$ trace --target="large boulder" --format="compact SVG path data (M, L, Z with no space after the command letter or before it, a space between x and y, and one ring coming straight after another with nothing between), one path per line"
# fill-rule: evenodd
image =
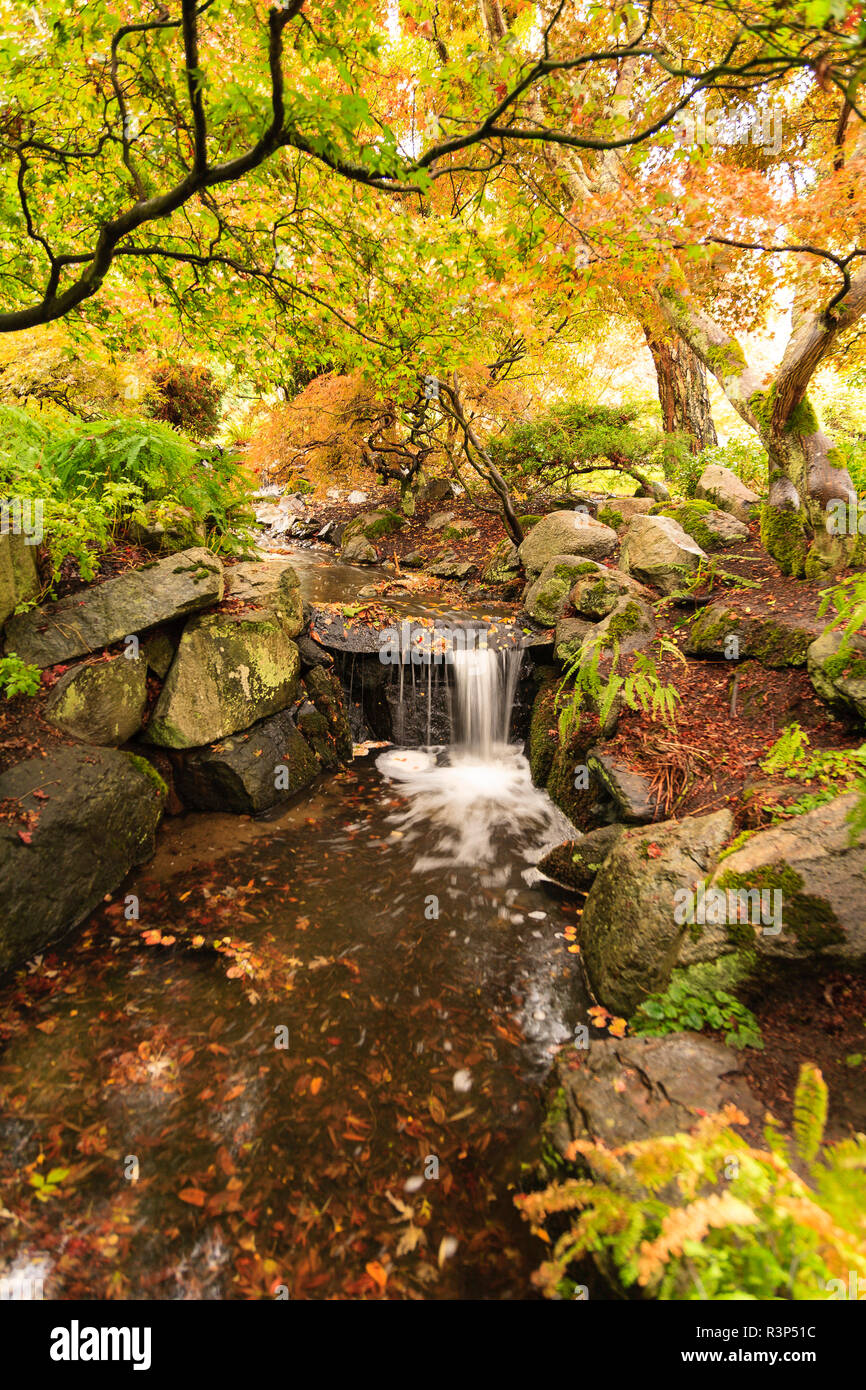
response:
M224 589L223 570L219 559L205 548L194 548L127 572L114 579L84 589L53 604L36 608L9 621L5 636L6 649L43 668L92 652L169 620L196 612L222 600Z
M866 912L863 905L866 886L866 831L852 841L849 817L859 798L855 792L819 806L805 814L751 835L741 846L723 858L709 886L725 894L724 936L736 948L747 947L770 959L802 959L818 953L860 964L866 962ZM711 938L719 927L709 924L703 930ZM708 897L703 916L714 917Z
M599 572L601 567L585 558L571 554L554 555L544 566L537 578L527 585L523 598L524 609L531 619L543 627L554 626L568 604L571 591L577 580L588 572L595 574Z
M598 1141L611 1148L654 1137L692 1130L703 1115L719 1112L730 1103L754 1119L761 1119L764 1111L741 1075L742 1056L715 1039L689 1032L667 1036L596 1039L587 1048L565 1047L557 1054L552 1088L553 1101L547 1112L545 1129L554 1147L563 1157L574 1140Z
M690 627L684 650L691 655L733 660L754 659L773 670L805 665L809 646L813 643L820 624L797 618L790 619L784 614L739 613L723 603L714 603L703 608Z
M130 659L122 655L111 660L79 665L66 672L53 688L46 705L46 717L59 728L81 741L102 745L117 745L131 739L141 726L147 695L146 683L147 663L145 658Z
M304 627L303 608L298 575L289 561L275 560L244 562L225 570L226 597L236 603L277 616L289 638L297 636Z
M453 551L446 551L440 555L435 563L430 565L428 571L432 576L445 579L466 580L476 567L472 561L459 559Z
M80 746L58 749L46 757L21 762L0 776L0 802L11 801L25 821L0 820L0 970L10 969L46 947L79 922L121 882L131 868L149 858L154 849L154 833L163 809L166 788L154 770L142 759L108 748Z
M190 509L171 499L161 499L144 504L132 513L129 523L129 532L132 539L146 549L160 553L174 553L205 543L205 529Z
M348 524L343 533L343 546L351 538L360 535L371 543L387 535L395 533L407 524L406 518L391 509L383 508L356 516Z
M590 559L601 560L613 550L617 543L616 531L583 512L558 511L549 514L536 523L519 547L519 556L528 576L540 575L547 563L556 557L580 555Z
M644 999L668 986L674 966L716 957L717 951L709 946L702 951L689 932L689 925L677 908L677 894L694 891L697 879L710 879L721 849L732 832L732 815L725 809L702 816L685 818L625 830L611 849L589 892L581 921L581 953L591 984L601 1002L616 1013L630 1016Z
M728 512L717 508L705 500L694 499L654 507L654 514L667 516L676 520L691 537L706 551L719 550L749 540L750 533L747 525Z
M628 574L669 594L681 588L707 558L706 554L676 521L669 517L637 515L632 521L624 539L620 556L620 568Z
M321 769L320 761L297 728L291 711L285 708L243 732L220 740L210 746L174 753L175 785L185 805L192 809L256 814L271 808L288 799L314 779Z
M711 464L705 467L696 486L696 498L709 501L720 510L730 513L742 522L747 523L751 518L754 508L760 501L759 496L742 482L733 471L723 466Z
M596 515L598 520L617 529L629 523L635 515L648 513L656 504L654 497L622 496L611 495L602 499L598 503Z
M287 707L296 695L300 662L298 651L279 618L270 614L209 614L189 621L147 730L149 742L175 748L202 746L230 736Z
M849 642L845 654L841 655L843 640L840 631L827 629L810 644L807 651L807 669L812 684L819 697L832 704L844 707L866 720L866 639L856 636Z
M26 535L0 531L0 630L19 604L36 597L40 589L35 561L34 547L28 544Z
M579 616L594 622L601 620L614 611L622 598L635 597L651 602L656 598L651 591L632 577L619 569L606 569L600 566L578 578L571 593L570 602Z

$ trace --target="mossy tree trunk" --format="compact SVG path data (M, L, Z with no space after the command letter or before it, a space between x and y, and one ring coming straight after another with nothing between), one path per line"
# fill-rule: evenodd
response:
M762 510L762 541L785 573L820 578L843 569L857 557L857 535L830 535L827 507L833 501L856 502L856 492L844 462L822 430L806 395L809 382L841 330L850 327L866 310L866 266L851 277L846 292L837 296L836 304L804 317L792 334L777 373L764 373L749 365L737 340L690 301L687 291L666 289L659 294L659 306L667 321L718 380L735 411L759 435L769 460L767 498Z
M643 329L656 371L659 399L662 411L663 428L666 433L684 433L692 436L692 452L716 445L718 441L712 418L705 366L684 339L677 336L661 334L645 323Z

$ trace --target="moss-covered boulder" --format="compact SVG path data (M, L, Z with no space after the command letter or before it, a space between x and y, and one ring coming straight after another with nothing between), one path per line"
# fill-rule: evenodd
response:
M801 959L817 955L858 964L866 963L866 832L852 839L850 816L859 800L855 792L819 806L809 812L749 836L741 846L723 856L709 886L724 893L726 902L724 933L736 948L754 950L767 961Z
M661 516L638 515L632 521L623 541L620 557L620 568L628 574L666 594L674 593L688 581L707 557L705 552L673 518Z
M315 778L323 765L296 725L292 712L285 709L261 721L246 731L221 739L209 746L171 754L175 770L175 784L186 806L192 809L257 814L288 800Z
M185 748L208 744L243 730L286 707L296 697L300 661L296 645L287 635L281 620L275 616L210 614L193 619L187 626L147 731L148 740L162 746Z
M587 759L588 769L594 776L602 793L609 798L617 820L632 823L644 823L652 821L658 812L658 803L647 778L629 768L622 757L606 752L601 745L588 750Z
M678 911L678 892L693 893L697 880L711 878L722 847L730 837L733 823L730 811L720 810L704 816L690 817L625 830L610 851L589 892L581 921L580 936L582 956L592 987L604 1006L628 1018L645 998L667 986L675 965L715 958L719 951L714 941L706 943L703 954L700 943L690 936L687 915Z
M162 814L166 792L164 783L146 761L112 749L93 746L65 747L16 765L0 777L0 802L13 803L22 820L10 817L0 822L0 971L10 968L42 950L83 920L105 896L118 886L132 867L152 856L155 830Z
M722 511L728 512L746 524L751 518L756 506L760 500L759 496L742 482L733 471L723 466L711 464L704 468L696 486L696 495L698 499L706 500Z
M360 535L370 542L375 542L402 529L407 523L406 518L392 509L384 508L361 514L350 521L343 532L342 541L343 545L353 537Z
M590 559L601 560L613 550L617 543L616 531L584 512L557 511L549 514L536 524L524 539L519 548L520 559L528 575L534 577L540 574L548 563L556 557L580 555Z
M535 580L526 587L523 598L524 609L532 621L543 627L553 627L569 603L571 590L579 578L586 574L590 565L592 574L598 573L599 566L579 556L565 554L551 557Z
M139 634L168 621L200 611L222 600L224 590L223 569L219 559L205 548L194 548L153 562L108 581L85 588L53 604L41 606L10 620L5 633L6 649L43 668L110 646L128 635Z
M26 536L6 531L0 534L0 630L19 604L37 597L39 588L38 576L35 561L35 547L28 545Z
M140 729L147 697L146 682L147 662L141 657L132 660L123 655L113 659L75 667L65 673L53 688L46 706L46 717L65 732L82 741L102 745L116 745L126 742Z
M856 636L848 643L844 643L840 631L827 629L810 644L807 651L807 669L812 684L819 697L832 704L850 710L866 721L866 640Z
M820 625L808 620L790 619L784 615L740 613L721 603L707 605L697 616L689 628L684 651L693 656L734 660L754 659L770 669L805 666L809 649Z
M131 539L148 550L165 554L178 552L205 543L205 528L190 509L171 499L162 499L147 503L136 509L131 515L128 528Z
M584 650L589 657L595 649L610 651L616 648L622 656L647 646L655 635L656 627L652 608L640 598L626 596L621 598L605 619L596 625L584 641Z
M594 622L599 621L611 614L623 598L637 597L650 602L654 597L652 592L632 577L619 569L605 569L597 566L593 571L582 575L575 584L570 597L571 604L579 616Z
M748 540L750 535L748 526L728 512L719 509L705 500L693 499L677 503L665 504L653 508L653 514L671 517L706 551L721 550Z

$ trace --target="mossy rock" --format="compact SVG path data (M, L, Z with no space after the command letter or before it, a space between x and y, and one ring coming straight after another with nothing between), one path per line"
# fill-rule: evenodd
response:
M654 507L651 514L671 517L706 551L720 550L749 539L748 526L729 513L719 509L706 500L694 499L677 503L665 504Z
M199 617L188 623L147 731L148 740L164 747L183 748L209 744L246 728L286 707L296 695L300 662L297 647L287 635L281 620L275 616L213 614Z
M109 661L77 666L64 674L53 688L46 706L46 717L56 726L80 741L101 745L119 745L131 738L140 729L146 703L146 661L140 657L132 660L122 655Z
M799 578L806 574L806 562L809 549L802 517L798 512L783 509L764 503L761 509L760 535L762 544L778 565L782 573Z
M831 704L844 707L866 720L866 640L856 635L850 644L844 644L841 631L827 628L808 648L807 657L808 672L813 686L818 696Z
M772 670L805 666L809 645L815 641L817 624L809 621L799 622L773 616L738 613L721 603L707 605L692 623L684 649L690 655L715 658L723 657L730 660L753 659Z
M150 502L138 508L130 516L128 526L129 537L138 544L156 553L168 554L178 552L203 543L205 539L205 528L192 511L173 499L163 499Z
M406 518L392 509L383 509L362 514L351 521L346 527L343 533L343 542L359 534L363 535L366 540L374 542L386 535L396 533L407 524Z

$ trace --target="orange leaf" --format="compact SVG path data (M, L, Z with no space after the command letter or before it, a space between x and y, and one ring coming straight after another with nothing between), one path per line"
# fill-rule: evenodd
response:
M179 1199L191 1205L203 1207L207 1199L207 1195L203 1190L193 1187L182 1189L178 1194Z
M323 1078L320 1076L316 1076L311 1080L310 1087L310 1093L314 1096L318 1094L323 1084Z
M388 1278L387 1272L379 1261L372 1261L365 1265L366 1272L377 1285L380 1290L384 1292Z

